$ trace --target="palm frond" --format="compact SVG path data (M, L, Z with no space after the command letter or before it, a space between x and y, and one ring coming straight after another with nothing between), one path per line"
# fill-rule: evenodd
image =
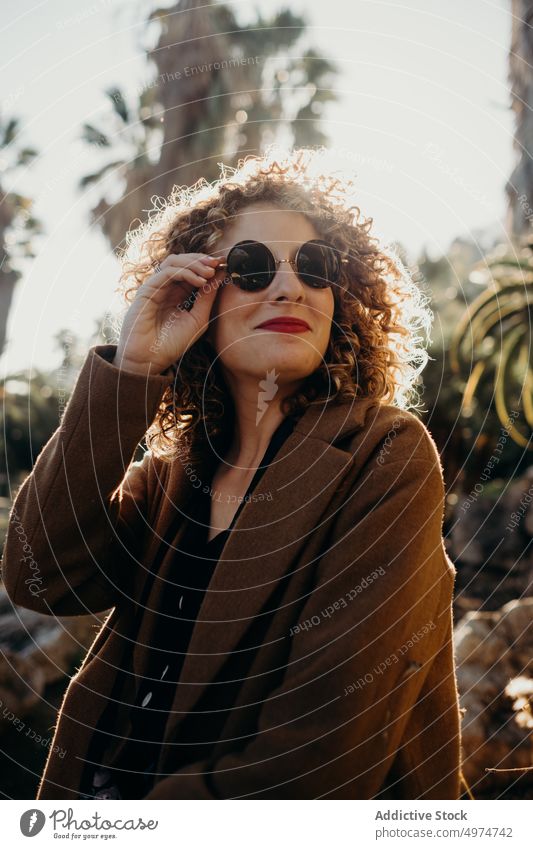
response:
M2 140L0 144L0 147L7 147L13 141L16 136L18 132L19 126L19 120L15 118L11 118L8 122L3 130L2 136Z
M109 138L102 131L90 124L86 123L82 127L82 132L81 136L84 141L97 146L102 146L109 147L110 143Z
M38 151L33 148L24 148L18 151L16 163L17 166L23 166L27 165L32 161L38 156Z
M90 185L98 182L110 171L125 164L124 160L117 160L106 164L99 171L83 176L78 183L79 187L83 189Z
M121 90L118 87L114 86L106 90L106 94L111 102L114 110L123 122L124 124L128 124L129 120L129 114L127 106Z

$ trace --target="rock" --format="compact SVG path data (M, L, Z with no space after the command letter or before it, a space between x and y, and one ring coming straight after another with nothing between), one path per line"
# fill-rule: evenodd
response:
M66 688L67 678L76 662L81 662L101 626L106 614L102 614L102 619L94 615L70 617L52 617L14 606L4 589L0 587L0 734L13 731L18 721L27 716L37 707L46 687L64 679Z
M518 781L523 785L530 782L533 795L533 597L511 601L495 612L469 612L455 628L454 643L461 706L464 710L462 725L463 771L474 796L478 794L487 798ZM532 770L518 773L508 770L525 768Z
M7 649L3 649L0 653L0 734L13 732L23 717L28 715L38 704L45 687L45 676L42 670L28 658L21 658L18 654Z
M458 496L450 518L450 530L445 539L447 551L457 570L454 605L454 613L456 622L469 610L496 611L511 600L533 595L533 548L530 543L533 535L533 465L518 479L510 483L506 480L500 479L474 484L471 491Z

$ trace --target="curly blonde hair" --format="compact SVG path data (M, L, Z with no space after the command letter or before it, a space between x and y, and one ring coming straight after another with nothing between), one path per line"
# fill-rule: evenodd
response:
M279 154L274 144L261 156L248 156L238 161L237 169L220 164L221 178L210 183L203 177L190 187L175 186L167 201L160 200L144 224L127 234L119 288L128 307L137 289L167 255L188 252L213 253L227 225L249 204L263 202L305 215L318 233L349 259L342 265L340 282L334 287L334 310L330 340L321 367L304 379L297 392L282 401L284 415L300 416L310 404L319 404L328 399L341 403L365 396L406 409L418 403L417 379L429 359L420 331L429 332L432 318L428 297L420 290L395 251L381 245L371 233L373 218L362 218L359 207L353 203L354 180L323 171L324 148L302 148ZM147 433L147 442L154 455L170 462L186 448L189 458L197 446L199 459L207 444L221 452L229 442L234 422L233 402L210 342L203 336L184 354L179 363L179 380L165 390L156 418ZM177 362L167 371L176 377Z

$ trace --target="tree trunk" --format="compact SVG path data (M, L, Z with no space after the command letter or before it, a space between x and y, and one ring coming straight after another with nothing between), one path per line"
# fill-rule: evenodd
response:
M531 232L533 221L533 35L533 0L512 0L511 6L512 16L512 29L508 77L510 86L511 104L515 119L514 147L517 153L517 162L506 186L509 205L508 226L511 235L518 239Z

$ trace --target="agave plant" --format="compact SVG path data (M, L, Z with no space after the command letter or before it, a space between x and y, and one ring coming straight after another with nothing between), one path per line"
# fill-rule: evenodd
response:
M488 286L468 307L454 332L450 345L450 363L453 371L464 379L462 414L469 416L482 395L487 403L493 399L499 421L518 445L531 451L533 430L533 359L532 348L533 258L532 241L524 240L515 255L503 246L474 267L471 279Z

